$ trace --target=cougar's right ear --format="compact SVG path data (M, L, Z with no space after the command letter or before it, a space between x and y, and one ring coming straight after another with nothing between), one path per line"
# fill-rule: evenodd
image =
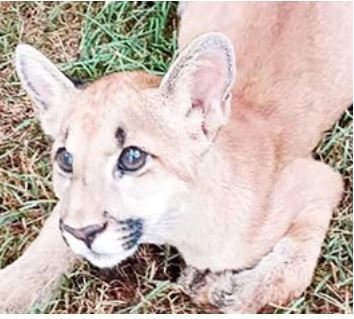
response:
M59 132L63 120L68 114L70 110L70 98L77 90L73 82L68 79L51 61L38 51L29 45L23 44L19 44L16 50L15 58L16 70L23 87L35 103L38 108L42 127L45 133L55 138Z

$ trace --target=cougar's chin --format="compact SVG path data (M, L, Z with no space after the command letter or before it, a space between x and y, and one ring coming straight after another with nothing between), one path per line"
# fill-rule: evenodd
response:
M69 234L64 234L65 241L74 253L88 260L92 264L100 268L110 268L115 266L130 256L134 254L137 249L138 245L137 243L133 245L123 247L121 243L112 241L95 241L90 249L83 241L82 241L75 238ZM100 242L100 245L96 244ZM115 249L111 248L115 246Z
M136 249L132 249L119 254L96 254L92 252L87 253L83 257L85 258L93 265L100 268L111 268L117 265L130 256L134 254L135 250Z

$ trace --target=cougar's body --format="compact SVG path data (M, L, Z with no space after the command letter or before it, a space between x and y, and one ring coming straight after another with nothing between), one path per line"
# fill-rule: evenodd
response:
M207 172L203 185L209 185L204 188L205 207L201 209L200 218L204 219L203 209L218 212L214 218L223 218L224 214L229 215L229 222L219 232L213 228L213 220L206 231L216 237L209 246L205 245L205 263L196 266L215 266L215 269L245 267L253 263L278 240L286 231L288 224L284 221L284 227L277 228L277 221L282 225L282 218L288 219L288 215L279 210L277 217L270 211L269 199L280 170L297 157L310 157L323 132L330 128L352 101L352 50L351 3L281 3L194 2L189 4L182 14L179 35L179 42L181 49L198 35L208 32L221 32L231 38L236 54L237 77L232 92L232 120L219 134L215 141L216 146L229 166L224 173L224 183L235 185L230 189L221 189L216 206L208 202L208 194L216 183L221 183ZM201 171L212 172L217 165L211 156ZM188 241L194 236L203 241L205 236L195 236L198 226L191 221ZM229 256L232 250L236 252L233 259L219 258L223 251ZM201 255L192 250L187 254L192 258ZM216 238L226 238L220 242ZM216 175L222 179L222 173Z
M295 157L309 155L318 142L323 132L329 129L342 113L352 102L352 3L344 3L305 2L300 4L295 2L262 3L250 2L201 2L189 3L182 15L179 36L180 47L184 47L187 43L199 34L214 31L221 32L230 38L234 46L236 54L237 76L233 91L233 122L260 120L258 126L262 126L266 134L274 138L279 164L284 164Z
M280 304L299 296L310 283L333 210L338 205L343 189L341 177L332 168L311 158L311 153L324 131L330 128L352 101L352 3L298 2L286 3L190 2L182 13L179 35L180 53L161 80L143 72L123 72L106 76L83 88L78 88L38 51L27 45L20 45L16 51L16 69L22 84L37 106L44 131L54 138L52 157L54 189L59 201L38 237L17 261L0 271L0 311L20 313L39 301L52 290L62 274L71 267L75 258L71 250L99 267L112 267L134 253L140 243L170 244L176 246L188 265L178 281L195 303L215 307L221 312L243 313L256 312L269 303Z

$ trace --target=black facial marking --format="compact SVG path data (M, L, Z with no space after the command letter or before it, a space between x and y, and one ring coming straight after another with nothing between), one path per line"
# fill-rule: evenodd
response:
M124 221L121 221L120 224L128 230L130 231L129 235L123 237L124 242L122 246L125 250L129 250L136 246L138 243L143 233L143 223L142 219L128 219Z
M126 132L120 127L118 127L115 133L115 138L117 139L119 147L123 147L125 142L126 136Z
M129 250L136 246L137 245L139 240L142 235L142 230L136 230L136 231L128 236L122 239L126 241L122 245L125 250Z

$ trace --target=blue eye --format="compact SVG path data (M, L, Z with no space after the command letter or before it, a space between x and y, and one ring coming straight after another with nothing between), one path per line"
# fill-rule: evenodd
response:
M146 159L146 153L140 149L136 147L128 147L124 149L123 150L118 161L118 169L122 171L135 171L139 169L145 165Z
M63 147L61 148L59 148L56 154L55 159L57 162L61 170L67 173L71 173L73 169L73 156Z

